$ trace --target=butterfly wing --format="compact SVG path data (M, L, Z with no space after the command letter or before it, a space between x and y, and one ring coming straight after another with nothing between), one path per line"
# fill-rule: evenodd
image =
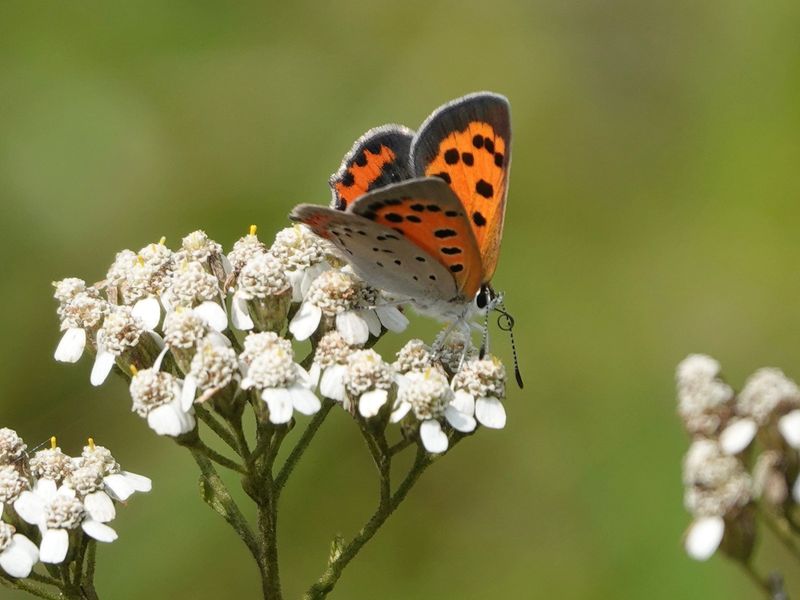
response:
M504 96L486 92L480 92L457 99L436 110L423 124L412 142L411 151L412 168L416 176L437 176L445 181L460 200L467 214L481 255L484 283L490 280L496 268L502 235L511 155L511 137L509 103Z
M342 211L357 198L370 190L411 177L410 158L410 147L414 132L400 125L385 125L370 130L356 141L350 151L346 154L338 171L331 176L329 183L332 189L332 206Z
M447 268L397 231L349 211L342 211L311 204L302 204L295 207L290 215L290 219L308 225L314 233L332 242L342 253L357 274L372 286L400 296L412 299L423 298L448 301L458 295L454 278Z
M455 280L458 293L466 298L472 298L482 283L481 259L476 241L464 209L459 200L445 182L435 177L414 179L389 185L361 196L348 208L351 212L390 229L399 234L444 266Z

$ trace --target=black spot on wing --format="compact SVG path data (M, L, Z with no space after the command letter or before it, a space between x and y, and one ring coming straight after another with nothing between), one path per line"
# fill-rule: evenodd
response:
M403 217L399 214L395 213L389 213L384 217L389 221L395 223L399 223L403 221Z
M421 204L417 203L416 204L412 204L409 208L414 211L419 212L421 212L425 210L425 206Z
M407 215L405 219L409 222L416 223L421 223L422 221L423 220L419 217L415 215Z
M484 141L482 136L478 134L474 136L472 141L474 147L479 149L483 147Z
M452 165L458 163L459 158L459 154L457 149L451 148L444 153L444 158L446 163Z
M453 181L452 180L450 176L447 172L442 172L434 175L449 184Z
M455 236L457 235L457 232L451 229L436 229L434 235L438 238L442 238L442 239Z
M458 272L462 271L465 267L461 264L454 264L449 267L450 271L455 273Z
M482 196L486 198L491 198L493 195L493 186L489 183L482 179L476 183L476 192Z
M463 154L462 152L461 158L465 165L470 166L474 165L474 157L472 153L468 152L464 152Z
M477 211L475 211L472 216L473 221L477 226L482 227L482 226L486 225L486 220L484 216L481 212Z
M441 247L441 252L447 255L453 255L462 253L462 249L458 247L443 247L442 249Z

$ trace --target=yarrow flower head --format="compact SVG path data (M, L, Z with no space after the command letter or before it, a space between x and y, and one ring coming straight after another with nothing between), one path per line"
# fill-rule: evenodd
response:
M446 451L449 445L448 435L442 430L441 421L445 420L457 431L470 432L475 429L476 423L468 406L466 411L462 410L464 406L456 402L456 397L444 373L440 370L429 367L422 371L414 370L401 377L395 409L390 419L396 423L411 413L420 424L419 433L423 445L428 452L439 453Z
M407 342L396 355L396 360L393 364L394 369L399 373L403 374L415 371L423 371L439 363L435 359L433 350L420 339L412 339Z
M195 401L196 390L207 393L197 401L201 402L239 379L239 360L235 350L228 345L207 339L199 345L191 363L190 370L186 377L182 391L182 405L184 410L188 410Z
M9 465L16 466L22 458L26 456L26 452L27 446L19 435L13 430L5 427L0 429L0 465Z
M678 366L676 373L676 380L678 395L678 411L688 432L693 435L711 436L717 434L729 419L733 411L734 392L730 386L720 378L721 368L718 362L709 356L698 354L693 354L684 359Z
M99 296L96 290L92 289L88 291L84 286L77 284L83 280L67 279L57 283L55 296L60 302L58 313L61 320L61 330L64 332L54 354L56 361L72 363L77 362L83 354L88 342L90 348L95 351L95 339L97 332L110 308L109 304Z
M319 384L319 390L322 396L338 402L344 402L346 398L345 379L347 372L347 366L350 355L358 348L347 343L338 331L334 330L323 335L316 347L314 358L310 371L311 380Z
M114 365L118 360L129 365L146 364L152 363L160 352L164 341L156 334L146 329L145 324L133 314L132 308L125 306L114 306L106 317L97 335L97 353L90 378L91 383L96 386L100 385L106 380Z
M481 425L494 429L502 429L506 423L506 412L501 400L505 398L506 372L505 367L498 358L491 356L481 359L467 360L453 378L452 385L455 392L455 402L463 414L473 415Z
M185 408L182 404L182 389L179 380L169 373L158 371L152 368L135 371L130 383L129 389L132 400L132 410L142 417L146 418L149 426L158 434L175 437L192 431L196 425L193 407Z
M246 262L239 273L231 307L231 321L235 328L242 330L252 330L257 324L260 330L281 330L291 303L292 293L291 284L279 261L269 254L262 253L256 255Z
M345 404L345 409L352 410L357 406L359 414L367 419L376 416L389 399L389 393L395 381L395 374L390 364L386 363L378 353L371 349L354 351L348 358L347 367L343 380L346 395Z
M747 448L755 437L758 430L775 426L782 437L789 446L795 449L800 449L800 388L779 369L765 368L757 371L748 379L738 397L736 404L736 418L732 419L720 437L723 448L730 454L736 454ZM775 436L764 436L767 439Z
M293 292L293 301L298 302L302 301L316 277L332 267L326 259L334 252L329 243L313 234L305 225L295 225L279 231L276 235L275 240L269 251L281 264L291 283Z
M724 453L718 442L708 439L697 439L692 444L684 460L683 475L685 490L684 501L686 508L693 516L694 520L686 535L685 546L688 554L697 560L706 560L716 551L723 539L727 527L742 525L741 520L751 518L744 509L752 502L752 481L737 458ZM752 546L752 539L748 545L747 553Z
M472 340L468 333L459 329L446 328L438 334L432 346L436 351L439 361L449 374L453 375L459 372L464 363L478 357L478 351L473 344Z
M275 424L289 423L294 410L307 415L316 413L321 407L320 401L311 389L313 384L309 375L294 359L291 343L287 340L262 334L251 334L245 341L245 351L242 355L246 373L241 383L242 389L256 389L269 408L269 420ZM250 343L248 348L248 339L253 335L257 336Z
M267 253L267 248L265 244L259 240L256 234L256 226L252 224L249 234L236 241L227 256L232 268L234 274L238 274L241 270L250 260Z

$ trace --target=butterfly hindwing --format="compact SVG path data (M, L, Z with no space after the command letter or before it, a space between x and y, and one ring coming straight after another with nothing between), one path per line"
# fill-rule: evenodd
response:
M400 125L385 125L370 130L357 140L351 149L345 156L339 169L329 180L333 196L332 207L342 211L358 197L371 190L406 179L411 178L410 155L410 147L414 132Z
M352 212L395 231L446 267L455 279L459 293L465 297L472 298L482 282L481 260L476 241L464 209L459 200L445 182L435 177L413 179L383 187L359 198L348 208Z
M490 281L496 267L502 234L510 163L511 141L509 104L505 97L492 93L482 92L464 96L437 109L423 124L412 142L411 153L412 168L416 176L434 176L443 179L461 201L475 236L482 260L483 282Z
M456 281L446 267L396 231L349 211L342 211L310 204L301 204L294 208L290 216L292 220L306 224L316 234L330 241L338 248L357 274L374 287L408 298L426 298L446 301L457 296Z

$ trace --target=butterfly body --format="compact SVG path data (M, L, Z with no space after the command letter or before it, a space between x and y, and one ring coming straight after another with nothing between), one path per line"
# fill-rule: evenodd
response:
M357 141L330 182L333 192L332 208L306 204L297 206L289 217L307 225L318 235L332 241L359 276L372 285L412 304L419 312L445 320L467 322L479 309L476 300L495 272L502 234L510 159L510 121L508 100L496 94L484 92L461 97L435 110L416 134L396 124L372 129Z

